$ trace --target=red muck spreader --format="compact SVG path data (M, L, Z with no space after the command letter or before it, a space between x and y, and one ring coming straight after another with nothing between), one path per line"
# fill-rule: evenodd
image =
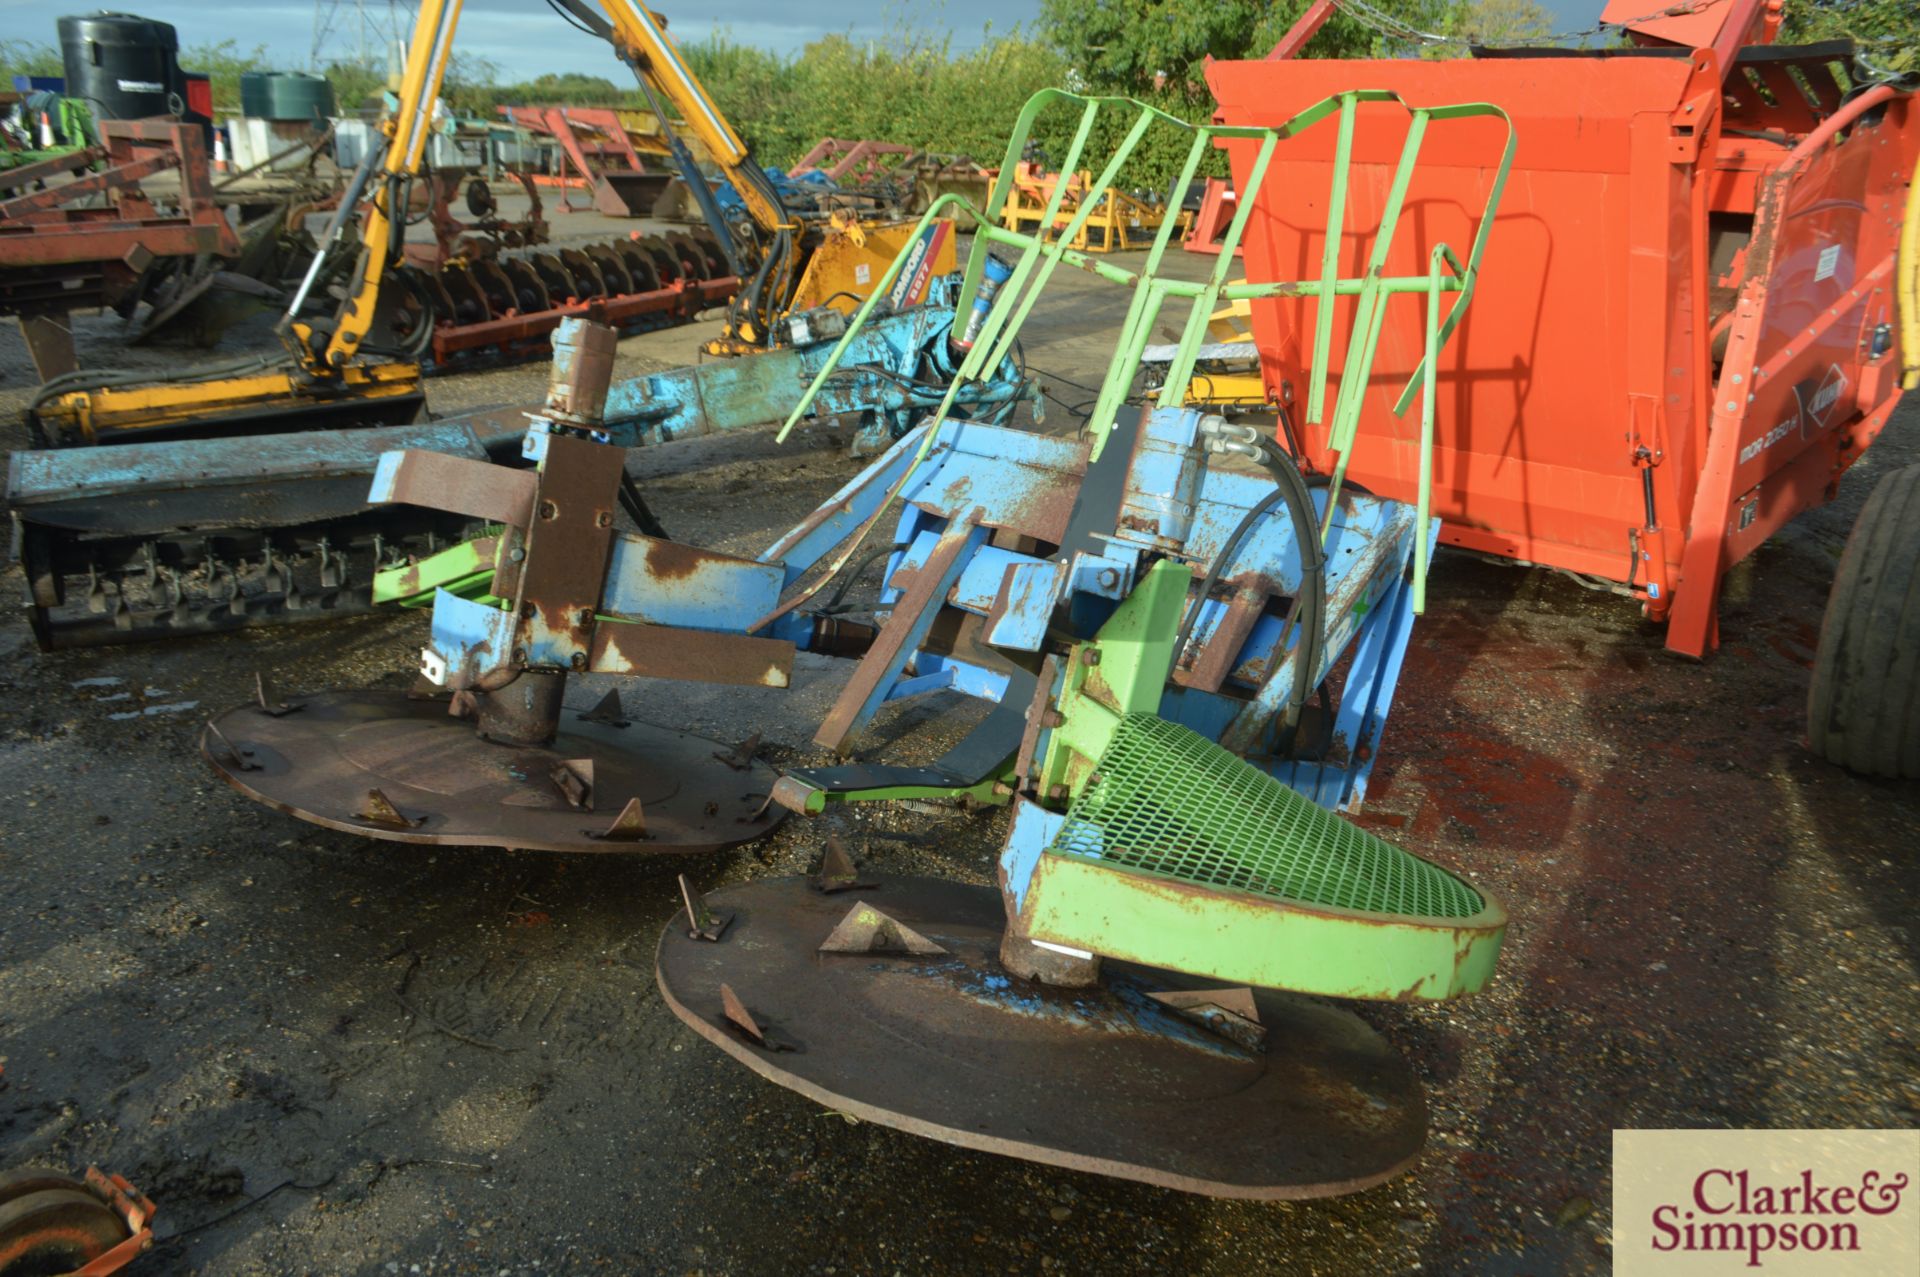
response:
M1511 114L1520 143L1488 248L1494 262L1467 321L1442 357L1430 494L1444 543L1592 577L1641 600L1674 651L1699 657L1718 644L1717 595L1725 572L1796 515L1831 498L1840 477L1888 423L1901 388L1896 248L1920 145L1912 93L1867 79L1846 41L1776 47L1764 0L1733 0L1702 12L1626 24L1630 48L1505 50L1454 60L1220 62L1207 72L1223 124L1273 126L1329 94L1387 88L1413 103L1486 100ZM1348 140L1329 134L1306 141L1318 154L1259 187L1244 242L1245 271L1253 282L1357 269L1392 181L1402 142L1360 116ZM1348 475L1377 495L1411 501L1421 484L1420 420L1396 417L1388 388L1402 383L1424 349L1418 314L1387 313ZM1481 120L1426 140L1406 206L1427 239L1462 240L1485 203L1497 124ZM1307 298L1256 300L1251 324L1269 397L1287 408L1315 465L1333 466L1319 392L1306 381L1317 319ZM1920 729L1882 721L1866 754L1832 748L1816 702L1815 748L1864 770L1920 775ZM1344 223L1320 198L1341 146L1351 146L1352 200ZM1911 725L1920 671L1911 650L1896 667L1892 714ZM1253 149L1227 142L1237 190L1248 191ZM1396 245L1387 275L1423 270L1412 241ZM1880 566L1913 580L1915 548ZM1920 609L1904 608L1909 648L1920 648ZM1822 652L1825 673L1845 681L1844 652ZM1828 611L1858 611L1844 578ZM1333 307L1340 324L1356 303L1343 297Z

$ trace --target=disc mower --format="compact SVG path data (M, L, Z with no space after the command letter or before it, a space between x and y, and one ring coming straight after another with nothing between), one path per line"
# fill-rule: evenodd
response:
M1234 297L1356 298L1334 402L1349 421L1369 380L1379 314L1405 305L1425 317L1422 368L1401 386L1431 420L1439 359L1471 300L1513 145L1502 111L1486 105L1414 106L1385 91L1332 96L1271 127L1193 126L1134 102L1042 92L1024 110L988 206L942 196L922 223L962 210L979 225L961 290L972 306L948 337L959 365L936 410L813 513L752 559L615 528L622 468L590 379L527 432L531 473L417 450L382 457L372 496L483 520L497 531L435 595L420 692L257 693L206 727L203 752L241 792L310 822L398 842L637 854L707 851L761 837L784 815L900 798L1010 806L991 886L874 874L836 850L813 879L767 879L704 897L683 882L685 910L661 938L657 970L666 1001L695 1030L762 1075L842 1111L967 1146L1217 1195L1272 1198L1350 1192L1398 1173L1424 1142L1425 1106L1411 1072L1358 1016L1318 998L1436 1001L1475 991L1491 978L1506 919L1499 904L1459 876L1390 845L1334 814L1360 803L1377 756L1435 532L1424 506L1363 492L1337 467L1317 480L1266 433L1178 406L1213 310ZM1142 268L1129 271L1074 249L1078 226L1152 133L1185 147L1180 196L1215 142L1254 148L1254 187L1302 141L1383 117L1399 122L1403 156L1365 269L1229 287L1222 267L1198 284L1159 274L1174 226L1164 222ZM784 688L800 649L857 659L814 741L847 760L888 703L942 691L992 706L939 759L912 765L864 757L777 774L738 747L651 722L614 695L587 709L568 705L568 680L590 672ZM1048 281L1062 265L1132 288L1126 322L1084 430L1068 439L963 416L966 394L1002 365ZM1079 172L1090 136L1124 136L1058 235L1023 235L1000 225L1013 164L1045 112L1064 114L1075 139L1062 168ZM1456 248L1400 212L1422 140L1466 127L1485 143L1481 211ZM1182 328L1162 409L1127 402L1149 330L1165 316ZM787 418L791 430L847 366L881 303L870 298ZM880 556L886 568L871 624L851 619L824 590ZM1420 236L1421 272L1381 269L1404 236ZM877 299L912 265L898 258L875 286Z

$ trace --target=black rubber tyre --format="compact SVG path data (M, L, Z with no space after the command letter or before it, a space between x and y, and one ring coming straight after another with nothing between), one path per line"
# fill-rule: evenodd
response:
M0 1205L32 1193L54 1190L87 1191L84 1182L59 1173L37 1168L27 1168L0 1173Z
M86 1191L57 1189L40 1191L17 1197L0 1207L0 1277L48 1277L73 1271L108 1251L130 1236L124 1221L106 1204Z
M1815 752L1832 762L1864 774L1889 778L1920 779L1920 464L1884 475L1868 498L1841 557L1824 616L1809 697L1809 741Z

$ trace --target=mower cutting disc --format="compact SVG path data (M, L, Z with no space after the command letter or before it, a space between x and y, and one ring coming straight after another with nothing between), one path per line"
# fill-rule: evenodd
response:
M1257 1052L1207 1030L1150 997L1151 993L1209 987L1183 977L1109 962L1097 989L1057 989L1011 977L997 960L1005 916L996 890L922 878L885 878L876 890L824 895L796 878L757 881L706 896L705 910L730 919L716 943L690 938L685 915L677 915L660 940L656 969L664 997L682 1021L763 1076L837 1110L953 1144L1210 1195L1262 1199L1307 1198L1352 1192L1385 1180L1411 1164L1425 1140L1425 1104L1411 1071L1372 1029L1350 1012L1304 997L1265 991L1252 993L1267 1047ZM946 954L819 952L856 903L879 911L900 935L911 931ZM723 986L762 1035L756 1040L727 1009Z
M223 714L203 734L202 751L229 783L259 801L325 827L406 843L472 845L564 852L713 852L761 837L777 825L782 810L765 802L777 777L770 767L741 759L721 742L636 721L618 725L566 711L556 740L548 747L513 747L481 740L470 721L449 716L446 699L416 700L398 692L358 691L307 697L291 712L267 712L252 704Z
M50 1175L47 1180L65 1184L60 1187L45 1187L10 1198L0 1205L0 1277L33 1277L71 1272L99 1257L132 1235L118 1214L78 1182Z

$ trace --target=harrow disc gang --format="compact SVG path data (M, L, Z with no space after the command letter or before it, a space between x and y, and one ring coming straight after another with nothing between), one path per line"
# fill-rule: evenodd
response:
M424 362L434 369L484 360L528 357L545 351L551 331L566 317L588 318L630 333L687 322L702 310L726 302L738 287L716 240L705 229L581 244L549 245L451 262L435 270L409 264L398 271L401 286L384 309L390 342L403 349L420 348ZM420 332L422 323L432 326L430 338Z

